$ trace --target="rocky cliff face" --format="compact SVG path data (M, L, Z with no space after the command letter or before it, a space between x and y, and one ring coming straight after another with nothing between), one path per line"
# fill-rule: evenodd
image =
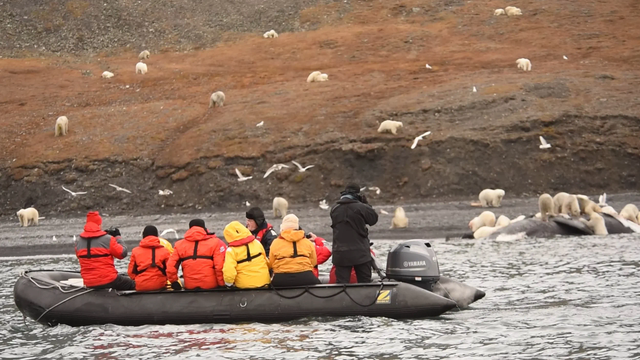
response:
M493 9L482 3L410 0L394 2L365 1L328 2L268 2L248 2L243 6L225 1L218 11L204 3L191 2L189 9L175 1L164 14L159 1L145 9L125 1L105 9L90 1L83 11L75 10L80 2L46 2L51 12L68 21L50 32L33 30L41 21L28 22L42 5L1 5L12 29L29 29L0 44L4 56L28 56L20 59L0 59L2 113L0 198L4 200L3 214L13 214L21 207L34 204L42 211L79 211L95 208L124 213L243 207L244 200L269 209L272 196L285 196L292 205L334 198L348 181L381 188L381 194L367 194L376 203L403 203L445 198L474 199L482 188L504 188L508 197L562 191L585 193L636 191L640 170L640 141L636 135L640 120L640 100L636 90L640 82L640 30L628 14L640 5L623 1L586 5L568 1L522 1L520 17L493 16ZM36 42L60 42L59 54L17 50ZM377 134L378 123L390 118L405 123L398 135ZM133 73L140 49L151 49L148 75ZM56 117L68 116L70 135L56 138L52 134ZM208 109L208 97L218 89L228 96L223 108ZM306 76L315 69L329 74L329 82L306 84ZM88 47L80 47L69 29L85 29ZM534 66L531 72L516 70L515 59L528 57ZM263 174L273 163L286 163L290 166L263 179ZM410 150L414 137L429 130L433 133ZM279 39L263 39L261 34L272 28L280 33ZM317 165L300 173L290 161ZM72 197L60 187L90 192L86 195ZM539 135L551 142L551 149L539 149ZM254 179L238 183L235 168ZM134 194L116 192L108 183L129 188ZM117 74L110 80L99 78L105 69ZM158 189L172 189L174 195L158 196ZM177 48L203 49L181 53Z

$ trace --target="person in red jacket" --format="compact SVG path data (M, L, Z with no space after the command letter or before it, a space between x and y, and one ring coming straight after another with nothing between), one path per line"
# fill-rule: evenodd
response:
M314 267L313 272L316 277L319 275L318 266L319 265L324 263L331 257L332 253L330 249L324 245L325 239L321 238L310 232L309 232L307 236L311 241L315 243L316 254L317 258L317 265Z
M183 287L178 280L178 267L182 266L184 284L184 288L189 289L212 289L220 286L225 287L223 272L225 254L227 247L223 241L216 237L214 233L209 233L206 229L204 220L200 219L194 219L189 224L189 229L185 234L184 239L176 242L174 247L174 251L171 255L167 264L167 277L171 284L173 290L179 290Z
M135 285L136 291L148 291L161 290L166 288L167 279L166 268L170 253L161 243L158 237L158 231L156 227L149 225L144 228L140 245L132 250L128 271L130 277L135 280Z
M267 258L269 257L271 244L278 236L277 232L273 228L273 226L266 221L263 211L258 207L253 207L246 212L246 219L247 217L246 227L263 246Z
M337 281L335 273L336 269L335 265L333 265L330 271L329 284L335 284ZM356 274L355 269L352 269L350 276L350 283L357 283L357 278ZM372 256L374 262L375 260L375 255L374 251L371 248L370 250Z
M98 289L107 288L112 288L116 290L135 290L135 282L127 276L119 275L114 264L114 258L123 259L127 256L127 249L120 236L120 232L117 228L109 233L101 229L102 219L97 211L87 212L87 219L84 229L75 243L75 252L80 264L80 272L85 286L89 288L94 288Z

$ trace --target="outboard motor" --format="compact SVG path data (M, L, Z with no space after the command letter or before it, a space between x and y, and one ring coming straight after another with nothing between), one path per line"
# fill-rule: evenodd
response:
M438 282L440 278L439 266L435 252L428 241L424 240L409 240L398 245L389 252L387 260L386 273L387 278L411 284L422 288L431 291L434 284Z

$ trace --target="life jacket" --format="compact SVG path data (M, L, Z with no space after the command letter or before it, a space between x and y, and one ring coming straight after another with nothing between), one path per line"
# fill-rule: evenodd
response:
M197 288L206 289L211 289L220 286L224 286L224 282L222 270L224 263L224 258L227 247L221 240L214 235L207 233L202 227L194 226L185 233L185 238L176 243L172 254L167 265L167 276L169 281L173 282L178 281L177 271L178 267L182 266L184 278L184 287L187 289L193 289Z
M265 286L270 283L269 265L265 255L264 249L260 243L251 235L236 240L228 237L225 232L225 237L228 241L231 240L225 257L224 274L225 283L234 285L239 288L257 288ZM242 233L240 236L246 235Z
M310 241L304 237L304 231L298 230L285 230L272 242L269 258L274 273L295 273L307 271L312 271L317 262L315 247Z
M141 242L139 247L135 248L132 252L128 272L130 277L136 281L136 290L141 291L160 290L166 286L167 276L166 268L170 253L161 243L158 237L154 236L147 236Z
M317 261L316 265L314 266L313 273L317 278L319 274L318 265L325 263L330 257L331 257L332 253L330 249L324 245L324 239L316 236L315 240L315 246Z
M114 264L114 256L122 260L127 254L127 250L125 246L115 238L103 232L96 232L97 237L89 237L87 238L80 236L76 242L75 247L76 255L79 261L81 274L85 286L90 287L95 287L107 284L113 281L117 278L118 274ZM101 235L97 234L104 233Z
M259 230L255 236L255 239L261 242L262 244L262 240L264 236L267 232L268 231L273 229L273 227L271 224L267 223L266 227L262 229Z

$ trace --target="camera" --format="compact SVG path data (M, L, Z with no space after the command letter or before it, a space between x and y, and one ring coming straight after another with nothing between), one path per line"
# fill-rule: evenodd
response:
M308 240L309 239L311 238L311 234L307 233L306 232L305 236Z

